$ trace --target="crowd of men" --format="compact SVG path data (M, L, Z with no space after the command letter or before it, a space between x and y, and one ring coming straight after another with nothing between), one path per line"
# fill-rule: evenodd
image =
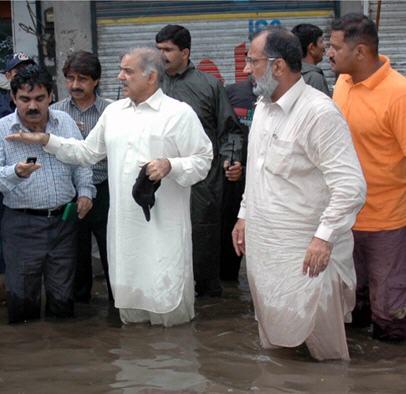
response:
M92 286L92 233L97 241L108 293L124 324L144 322L169 326L188 322L194 318L194 296L222 296L221 280L238 280L242 254L246 256L247 272L262 347L295 347L305 342L314 359L349 359L345 328L353 313L354 326L372 326L372 336L378 340L399 341L406 339L406 78L391 68L388 58L378 54L378 35L375 24L363 14L348 14L334 21L327 55L337 80L332 94L319 64L325 52L322 29L310 24L299 24L290 31L281 27L268 28L253 35L246 61L247 80L224 88L217 79L196 69L191 61L191 34L180 25L167 25L156 34L156 48L134 48L121 57L118 78L126 98L111 103L97 95L102 68L96 55L81 50L70 55L63 68L69 97L52 104L52 80L48 73L23 54L15 54L6 66L10 80L10 95L4 100L8 111L0 121L0 191L5 198L1 231L9 323L22 322L40 318L42 277L45 286L47 316L73 317L75 302L90 302Z

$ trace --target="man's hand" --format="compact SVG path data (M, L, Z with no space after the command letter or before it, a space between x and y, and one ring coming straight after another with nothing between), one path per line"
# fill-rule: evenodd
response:
M77 211L79 219L83 219L91 209L93 206L92 199L88 198L89 197L81 196L83 197L78 197L77 202Z
M230 166L229 160L225 160L224 163L225 177L226 175L227 180L233 182L237 181L241 178L242 174L242 166L240 162L237 161L236 160L232 166Z
M245 254L245 220L243 219L238 219L232 231L232 235L233 245L237 256L240 256Z
M309 277L317 277L321 272L325 270L329 262L332 248L330 243L314 236L308 247L305 257L303 265L303 275L309 274Z
M155 181L156 182L160 180L166 176L171 170L171 165L168 159L157 159L150 162L149 162L147 166L146 173L151 181Z
M42 165L31 163L20 162L15 165L15 172L18 177L23 178L29 178L32 173L42 167L40 166Z
M49 134L40 132L26 132L20 131L20 132L12 134L9 135L5 137L6 140L11 141L15 141L22 142L28 144L32 144L47 145L47 144L49 140Z

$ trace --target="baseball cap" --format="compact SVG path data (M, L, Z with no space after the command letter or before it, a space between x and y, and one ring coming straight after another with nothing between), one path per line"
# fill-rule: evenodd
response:
M15 53L7 60L5 65L4 72L8 72L20 64L24 63L31 64L35 64L35 61L30 57L23 52L18 52L16 53Z
M135 201L142 207L146 220L149 221L151 216L150 213L151 208L155 205L155 191L160 187L161 181L155 182L150 180L146 172L147 167L148 163L142 167L134 185L132 191L132 195Z

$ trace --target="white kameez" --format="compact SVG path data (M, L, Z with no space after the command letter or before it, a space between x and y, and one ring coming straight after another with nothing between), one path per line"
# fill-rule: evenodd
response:
M160 89L144 103L136 105L129 99L120 100L108 106L85 141L77 143L73 140L66 140L52 136L45 149L62 161L84 165L92 164L107 156L110 194L110 207L108 220L107 245L110 278L116 307L124 310L121 314L123 322L149 321L167 326L190 321L194 316L194 295L190 211L190 186L206 177L211 164L212 146L193 110L186 104L168 97ZM169 158L172 168L170 172L161 182L161 187L155 192L156 202L151 211L151 220L147 223L141 207L132 199L132 187L143 164L157 158Z
M330 98L306 84L301 79L275 103L260 99L256 108L249 138L246 189L239 216L246 219L246 248L248 277L260 331L261 344L266 347L273 345L291 347L299 345L308 339L314 345L313 332L323 333L321 314L328 312L332 320L337 321L335 314L341 313L340 322L353 309L355 300L355 274L352 257L353 243L351 228L365 197L365 183L346 122ZM332 256L327 270L314 279L302 274L302 270L305 253L314 235L333 244ZM335 351L312 351L316 358L349 358L344 334L339 339L339 357ZM335 336L330 331L326 335Z

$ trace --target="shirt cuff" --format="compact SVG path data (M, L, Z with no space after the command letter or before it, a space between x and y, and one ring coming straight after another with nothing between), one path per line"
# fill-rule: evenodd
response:
M4 167L4 176L6 183L10 185L11 186L16 186L21 183L28 179L29 178L23 177L19 177L16 172L16 165L13 165ZM9 188L12 189L13 187Z
M336 239L336 235L334 234L334 230L322 223L320 223L316 232L314 235L314 237L318 238L331 243L334 243Z
M168 158L169 161L171 165L171 169L168 175L168 178L175 179L175 178L179 178L183 173L184 172L181 158Z
M59 137L52 134L49 134L49 140L47 144L42 149L48 153L53 154L55 155L62 144L62 138Z
M96 193L94 189L86 187L81 187L77 189L77 193L78 197L87 197L92 200L96 195Z
M238 214L238 218L241 219L245 219L246 213L246 208L242 206L241 206Z

